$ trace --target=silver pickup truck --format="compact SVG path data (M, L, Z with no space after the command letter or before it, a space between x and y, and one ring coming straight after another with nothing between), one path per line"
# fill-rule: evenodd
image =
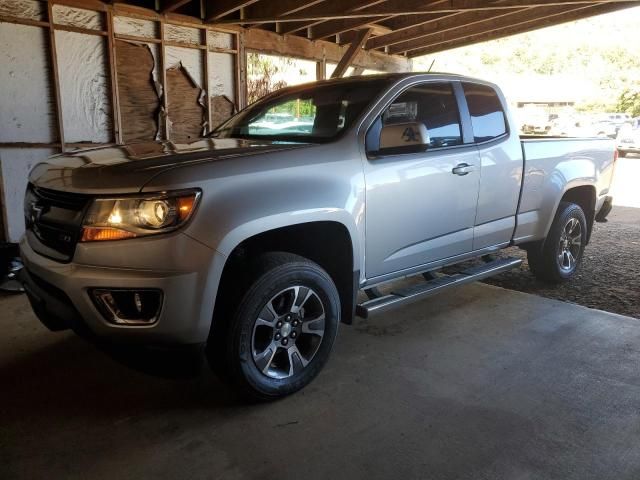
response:
M212 368L239 390L265 400L289 394L310 383L328 359L340 322L350 323L355 315L364 316L519 266L520 259L491 259L491 253L514 244L527 250L530 267L539 279L563 283L576 273L595 220L604 221L612 205L608 194L616 159L614 141L604 139L519 138L501 91L491 83L454 75L432 74L393 74L326 81L280 90L243 110L206 137L190 144L146 143L86 150L58 156L36 166L31 173L25 201L26 233L20 245L25 268L21 276L35 313L52 331L70 328L95 340L150 345L193 345L203 347ZM421 280L408 287L380 286L409 275ZM455 273L455 264L483 258Z

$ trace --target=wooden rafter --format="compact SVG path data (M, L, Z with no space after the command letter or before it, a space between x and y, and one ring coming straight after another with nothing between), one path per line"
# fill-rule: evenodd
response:
M494 25L499 23L520 22L568 10L566 6L555 6L539 8L535 7L523 8L507 11L494 12L478 11L461 14L453 18L446 18L428 25L404 30L404 39L397 36L388 36L387 40L381 41L381 45L390 45L389 52L403 52L412 50L417 44L421 49L425 44L429 44L431 38L446 38L452 35L461 34L472 35L476 30L485 28L487 24Z
M365 44L371 33L371 29L367 29L361 31L350 45L342 58L336 67L331 78L339 78L343 76L355 58L361 51L364 44Z
M454 0L453 3L447 1L445 6L432 7L410 8L405 6L411 2L402 2L403 6L396 6L395 2L384 2L374 9L367 9L353 10L346 8L331 10L324 8L317 12L305 11L281 17L274 17L231 19L224 19L218 20L214 23L247 25L256 24L265 24L277 22L310 22L351 19L367 17L376 18L382 18L403 15L419 15L427 13L453 13L467 11L500 10L517 8L532 7L584 5L595 5L601 3L622 3L633 4L635 0L535 0L531 1L521 0L508 0L503 2L472 0Z
M640 6L640 2L636 2L635 5L624 4L606 3L568 10L551 15L535 18L516 24L507 22L502 25L492 25L489 21L483 31L461 37L452 38L427 45L420 49L416 49L408 52L408 56L412 58L431 54L473 44L492 40L565 23L620 10L634 6Z
M208 0L207 5L207 9L206 22L212 22L222 18L223 17L257 2L259 0Z
M162 5L161 13L169 13L174 11L191 2L193 0L163 0Z
M293 22L281 23L280 33L286 34L308 29L313 27L324 21L322 20L316 20L318 21L304 22ZM382 3L385 0L350 0L345 9L347 11L356 11ZM305 9L299 13L304 13L306 15L321 15L323 11L327 11L327 5L322 3ZM286 15L283 19L290 17L290 15Z

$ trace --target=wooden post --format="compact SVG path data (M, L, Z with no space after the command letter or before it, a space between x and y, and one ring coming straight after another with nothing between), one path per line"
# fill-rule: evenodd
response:
M206 103L207 127L204 134L211 132L212 128L211 94L210 76L209 74L211 66L209 60L209 37L207 29L200 30L204 36L204 43L206 47L204 51L204 79Z
M169 140L168 115L168 97L167 82L165 64L165 43L164 39L165 35L165 28L164 19L160 19L160 59L159 64L160 72L160 79L162 87L162 107L164 114L162 117L162 125L160 127L162 131L162 136L164 140Z
M334 71L331 78L339 78L345 75L348 68L360 52L371 34L372 29L368 28L360 31L355 37Z
M55 32L53 24L53 13L52 9L53 5L50 1L47 5L47 11L49 27L49 43L51 58L53 78L53 83L55 95L55 105L57 117L58 137L62 153L66 152L63 121L61 97L59 83L59 78L57 57L55 36Z
M109 10L105 13L106 17L108 37L108 57L110 73L110 81L112 104L113 123L114 133L114 141L119 144L123 143L122 121L119 103L119 95L118 88L116 51L115 46L113 24L113 13Z

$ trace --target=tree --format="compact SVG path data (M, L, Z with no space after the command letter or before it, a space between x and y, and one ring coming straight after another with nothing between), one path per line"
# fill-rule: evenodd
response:
M285 57L278 58L280 65L276 64L274 60L268 56L250 52L247 56L247 85L248 103L251 104L266 95L276 90L286 87L288 83L284 80L278 80L276 77L292 63L292 59Z
M621 112L628 113L634 117L640 116L640 90L636 90L626 89L620 96L618 100L617 106L617 110Z

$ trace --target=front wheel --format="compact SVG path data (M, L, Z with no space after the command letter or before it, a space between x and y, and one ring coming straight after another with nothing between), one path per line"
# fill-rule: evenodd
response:
M222 361L226 379L243 393L260 400L271 400L291 394L309 384L323 367L329 357L336 335L340 319L340 304L339 295L331 278L319 265L302 257L285 253L273 253L262 256L256 276L237 307L226 334L224 355L210 355L210 361ZM211 365L216 370L220 370L221 365Z
M535 276L541 280L551 283L560 283L568 281L576 272L582 259L587 237L587 222L583 211L579 205L567 202L561 202L549 232L541 247L528 249L528 263Z

